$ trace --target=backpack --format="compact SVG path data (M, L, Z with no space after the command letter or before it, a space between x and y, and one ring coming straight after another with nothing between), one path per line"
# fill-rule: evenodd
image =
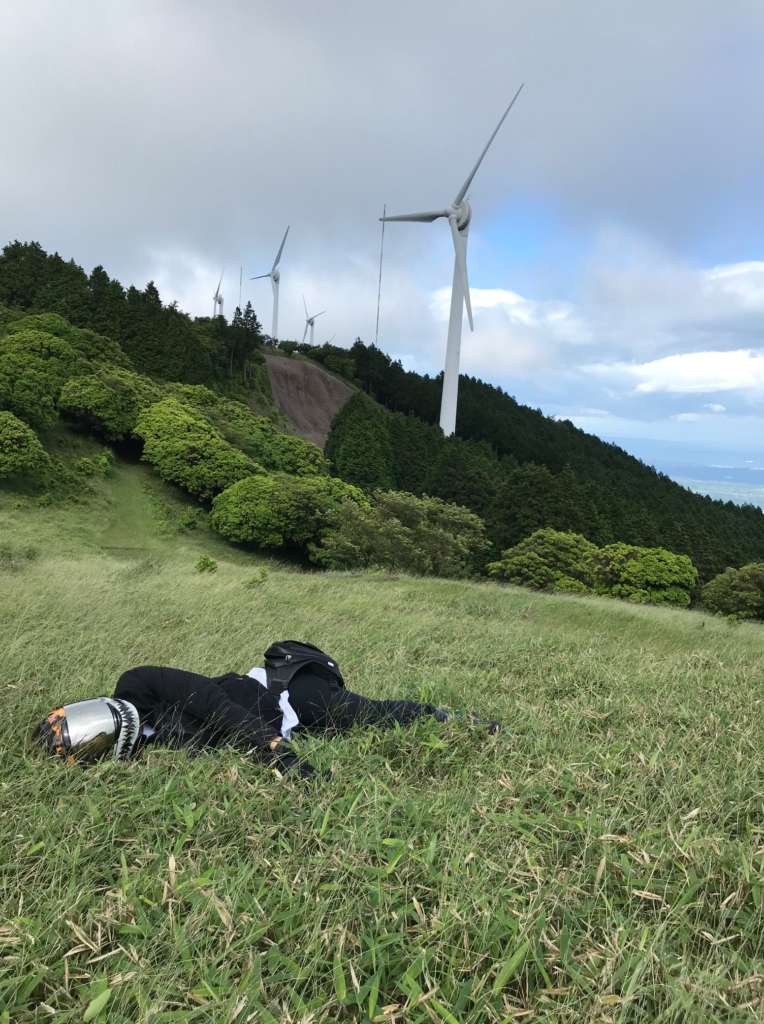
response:
M344 680L338 665L334 660L314 645L298 641L287 640L274 643L265 651L264 660L268 690L275 693L280 693L287 689L292 679L301 670L309 666L318 675L335 682L344 688Z

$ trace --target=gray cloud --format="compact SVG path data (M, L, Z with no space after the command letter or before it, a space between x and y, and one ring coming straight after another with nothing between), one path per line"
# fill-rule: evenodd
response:
M4 160L0 161L0 219L5 237L34 238L89 267L100 261L127 283L156 278L164 294L196 313L207 313L220 266L226 264L226 309L237 297L239 262L253 275L268 267L286 223L292 223L282 278L283 332L302 336L302 293L329 310L322 328L342 344L373 335L379 212L383 201L396 210L427 208L449 202L518 82L527 81L524 92L473 186L474 223L470 243L483 268L509 252L521 264L524 239L511 218L525 204L547 211L553 227L574 239L574 259L563 271L556 246L538 247L524 275L520 310L504 302L480 308L477 335L464 337L465 367L507 385L519 396L562 390L581 363L648 361L677 352L756 348L762 309L707 278L711 267L753 258L753 229L764 213L758 174L763 161L764 6L751 0L688 0L571 4L556 0L475 0L467 6L393 0L387 4L222 2L179 0L60 4L41 0L6 0L0 12L0 93L3 97ZM437 367L445 340L437 294L451 279L449 234L439 225L392 225L387 233L382 338L385 347L425 370ZM270 289L262 281L245 287L266 325L270 322ZM485 280L473 272L478 301L497 287L518 293L514 280ZM608 397L601 391L579 396L579 404L602 409Z

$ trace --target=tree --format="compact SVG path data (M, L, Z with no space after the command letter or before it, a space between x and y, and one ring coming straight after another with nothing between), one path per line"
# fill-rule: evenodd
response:
M49 464L49 458L34 431L27 425L10 412L0 412L0 478L19 475L34 475Z
M364 504L366 500L359 489L332 477L296 477L285 474L265 474L257 476L250 476L228 487L214 500L210 521L213 528L229 540L250 543L269 548L294 547L305 551L310 544L318 542L324 529L334 520L344 500Z
M545 589L580 592L587 592L594 587L593 560L598 548L581 535L544 528L534 532L528 537L503 552L500 560L490 563L487 567L489 575L505 581L538 589Z
M716 576L705 585L702 591L703 604L709 611L742 619L764 619L764 562L749 563L739 568L730 567Z
M240 450L229 444L207 420L181 404L177 399L167 398L141 411L135 427L135 434L144 440L143 459L153 465L161 477L204 499L210 498L236 482L263 469Z
M58 403L61 411L69 418L113 441L123 440L134 432L140 411L161 399L161 388L148 378L119 367L107 367L94 374L86 375L68 380L62 388Z
M395 483L393 472L393 454L386 413L362 394L356 394L349 400L335 418L327 445L327 453L339 476L343 479L366 489L391 489Z
M400 492L376 492L368 508L345 500L332 526L324 533L321 544L312 549L311 556L314 561L331 568L377 567L422 575L461 577L472 575L481 568L488 545L483 522L468 509L429 497L420 497Z
M620 543L614 543L597 550L592 557L594 587L596 591L640 603L671 604L685 607L690 604L693 592L697 584L698 572L688 556L676 554L663 548L648 548Z

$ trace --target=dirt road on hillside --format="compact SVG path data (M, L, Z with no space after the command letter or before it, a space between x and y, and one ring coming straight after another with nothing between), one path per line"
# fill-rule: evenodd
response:
M293 425L298 434L323 448L325 444L333 418L353 395L353 389L315 364L296 359L266 353L265 357L270 379L274 401Z

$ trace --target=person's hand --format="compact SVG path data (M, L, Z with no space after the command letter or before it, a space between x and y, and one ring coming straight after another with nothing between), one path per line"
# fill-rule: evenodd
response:
M293 750L288 742L279 737L269 744L273 756L272 765L282 774L298 775L301 779L330 778L332 773L328 771L319 772L308 761L301 757Z

